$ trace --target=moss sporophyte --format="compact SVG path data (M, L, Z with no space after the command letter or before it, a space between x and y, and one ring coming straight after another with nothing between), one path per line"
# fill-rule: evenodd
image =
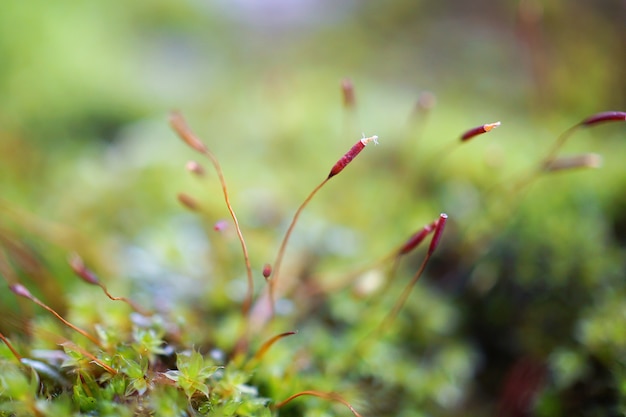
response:
M194 335L166 311L150 311L139 306L129 298L112 296L103 282L75 252L68 259L70 270L85 283L100 287L108 298L129 311L113 327L90 321L72 311L62 314L33 295L11 270L4 253L17 264L26 257L17 244L7 244L4 252L0 252L0 269L14 295L46 310L65 327L54 327L47 322L34 320L25 326L25 336L8 337L0 332L0 339L7 348L0 353L0 416L128 416L132 415L197 416L273 416L284 410L285 415L295 415L287 406L300 397L313 397L341 405L354 415L360 417L359 406L367 401L359 390L341 385L341 377L350 369L371 365L395 350L379 345L396 322L413 289L424 273L429 262L440 246L448 216L444 213L417 230L377 261L352 273L345 274L325 287L310 285L309 299L320 293L333 294L365 273L392 262L392 267L386 277L390 283L400 259L412 254L430 236L429 245L413 276L374 321L358 320L363 326L344 342L321 354L329 360L328 368L317 358L314 346L291 351L282 349L284 339L295 340L303 334L292 330L275 331L275 326L285 326L275 304L292 296L296 289L278 285L286 249L302 211L325 184L340 173L372 142L377 143L378 136L362 137L332 166L330 172L308 195L296 210L278 248L274 262L259 267L263 289L255 292L253 271L246 241L230 199L227 185L217 158L193 132L182 115L175 111L170 117L171 127L189 147L209 160L215 169L232 222L223 220L214 221L213 231L223 232L233 226L240 245L247 278L247 287L235 318L225 312L226 306L218 306L215 318L208 317L206 331L229 335L226 349L211 346L194 349ZM523 182L513 183L513 191L518 192L540 174L564 169L597 166L597 157L586 156L575 159L558 158L558 151L575 130L611 121L626 121L625 112L604 112L590 116L561 135L549 153ZM462 144L501 125L497 121L468 130L460 136ZM180 192L176 198L188 209L202 214L203 208L192 195ZM346 79L342 84L345 107L351 111L355 106L353 84ZM206 172L199 162L193 161L186 164L187 171L196 177L204 177ZM335 324L327 343L332 344L338 333L351 331L349 326ZM336 309L356 315L343 298ZM340 354L359 361L332 362ZM338 370L338 380L325 375L330 369ZM29 339L41 338L40 343L27 344ZM382 297L390 289L389 285L378 294ZM71 323L81 318L81 327ZM225 332L213 323L228 327ZM287 324L297 326L297 318ZM279 350L276 358L270 354Z

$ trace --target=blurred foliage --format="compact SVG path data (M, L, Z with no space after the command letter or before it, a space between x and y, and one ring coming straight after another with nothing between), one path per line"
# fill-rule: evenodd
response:
M593 112L626 109L626 10L621 0L472 2L378 1L223 1L6 1L0 17L0 274L8 284L20 282L75 324L98 331L100 338L121 349L119 358L106 358L124 374L105 381L94 379L93 367L73 370L73 389L45 393L37 385L58 377L17 367L5 345L0 343L0 413L55 415L138 415L152 408L165 414L264 415L268 401L277 402L301 390L337 391L365 416L489 415L622 415L626 409L624 320L626 316L626 192L624 123L578 130L561 153L597 152L605 158L602 169L546 174L525 188L516 188L517 180L538 165L558 135ZM252 371L236 361L224 371L214 370L234 351L242 324L240 305L246 286L240 247L232 228L217 234L212 225L228 216L214 171L199 179L184 171L185 161L198 156L185 148L167 126L167 112L181 108L195 130L220 160L251 255L257 294L265 286L259 270L275 256L280 239L295 208L362 133L379 135L381 146L367 148L344 172L322 189L302 216L287 252L285 273L300 281L282 305L283 314L252 339L249 353L274 334L299 329L298 334L277 342ZM378 324L422 261L423 251L404 259L384 294L366 288L389 275L388 265L348 281L346 272L371 264L443 211L451 217L441 245L394 325L362 355L355 354L358 342ZM0 292L0 329L24 356L55 368L56 362L42 353L59 350L57 335L71 336L40 309L8 291ZM71 252L78 252L113 290L162 313L148 323L75 278L66 261ZM304 396L279 409L279 415L349 415L342 405ZM146 361L179 378L190 361L196 374L177 390L165 383L150 388ZM501 119L500 128L461 146L455 142L465 129ZM344 109L339 84L347 76L355 85L356 107ZM190 214L175 199L180 191L195 197L202 211ZM222 404L213 396L199 400L207 385L215 393L238 393ZM423 107L424 91L434 92L432 107ZM135 398L132 410L117 399Z

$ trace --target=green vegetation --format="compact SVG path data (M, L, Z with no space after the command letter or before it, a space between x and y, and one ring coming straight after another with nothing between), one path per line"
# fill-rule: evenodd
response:
M5 290L0 292L0 416L346 416L621 415L626 411L625 270L626 249L624 112L625 106L621 20L600 6L540 6L533 0L461 11L397 0L383 8L373 1L340 9L303 3L300 9L284 4L269 13L249 5L95 2L9 2L0 17L0 274ZM379 146L372 144L340 159L362 137L379 136ZM490 132L459 141L465 131L483 124ZM425 240L410 252L404 244L415 233ZM189 118L189 128L180 116L167 116L176 107Z

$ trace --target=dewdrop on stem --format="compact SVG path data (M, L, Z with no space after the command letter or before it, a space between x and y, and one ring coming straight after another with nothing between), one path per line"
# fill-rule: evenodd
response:
M340 158L332 168L327 178L327 180L338 174L365 148L365 146L371 142L378 144L378 136L375 135L370 137L364 137L357 142L346 154Z

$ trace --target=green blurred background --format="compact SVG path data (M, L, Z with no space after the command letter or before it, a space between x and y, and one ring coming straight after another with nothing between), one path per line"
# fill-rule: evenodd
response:
M577 132L562 153L595 152L604 156L604 168L545 176L520 193L506 194L512 183L539 162L559 133L593 113L626 109L626 5L622 0L550 1L285 1L76 1L7 0L0 11L0 189L3 277L36 283L44 297L48 286L72 294L76 286L66 264L67 253L78 250L115 287L146 303L220 303L219 295L242 292L243 270L234 236L216 236L211 224L227 216L214 173L201 182L184 172L185 161L197 157L176 139L166 123L169 110L180 109L221 162L251 251L254 270L273 259L282 232L295 208L361 134L380 136L380 146L369 148L317 196L297 228L287 257L296 271L339 271L374 260L444 210L452 218L444 242L411 300L395 340L401 353L386 350L363 390L379 385L387 400L370 399L371 415L524 415L623 415L626 404L626 300L626 185L624 124L613 124ZM331 299L328 315L363 326L356 300ZM2 293L0 328L10 333L23 313L12 296ZM502 127L461 147L456 143L463 130L500 119ZM179 191L195 196L205 210L200 217L185 211L175 199ZM339 84L347 76L355 85L356 107L344 108ZM223 289L198 291L198 276L223 274ZM407 280L422 260L418 257L402 266L399 275ZM436 99L430 108L419 107L427 91ZM49 299L63 310L72 301Z

